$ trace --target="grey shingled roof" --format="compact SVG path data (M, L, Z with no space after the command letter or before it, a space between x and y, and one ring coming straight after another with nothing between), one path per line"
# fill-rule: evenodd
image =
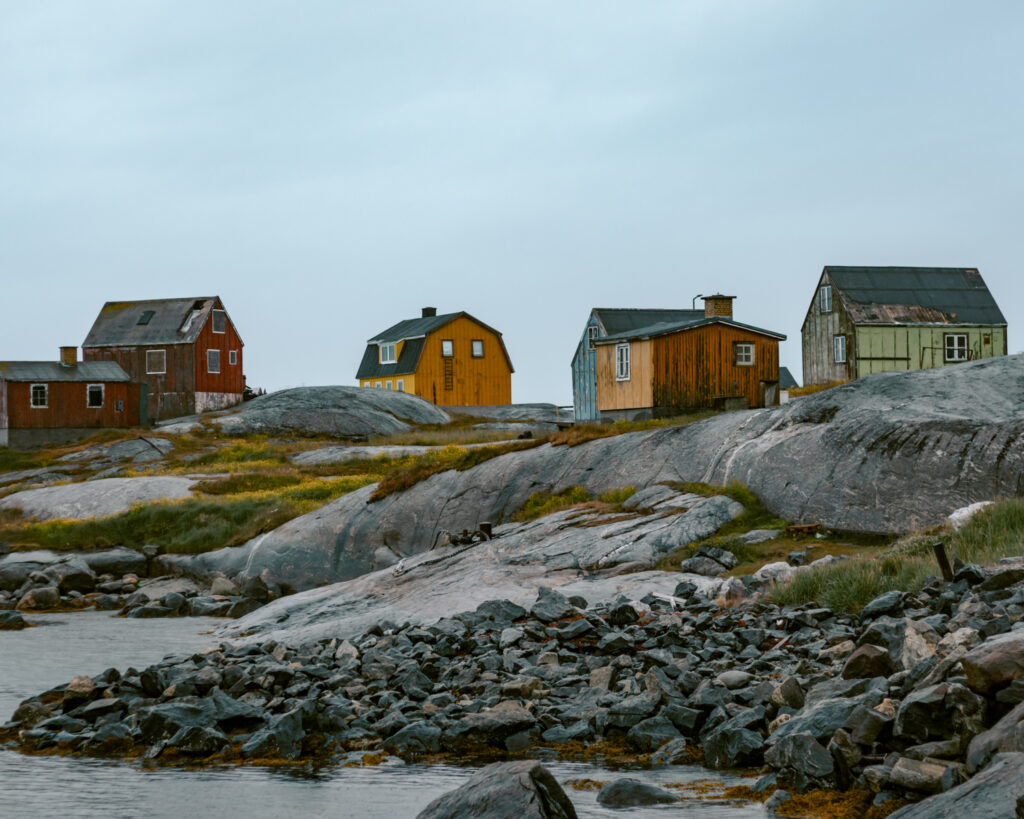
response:
M132 379L116 362L106 361L97 361L79 362L75 367L66 367L57 362L0 362L0 378L14 382L128 382Z
M357 379L390 378L414 373L420 357L424 343L424 338L419 338L406 341L396 362L392 364L379 364L378 346L374 344L368 344L365 350L357 372Z
M702 312L700 320L694 321L672 322L662 322L597 339L596 344L611 343L622 340L653 337L714 324L721 324L742 329L781 340L785 340L787 336L776 332L741 323L726 317L704 317Z
M799 387L800 386L786 366L779 366L779 385L780 389L786 390Z
M81 347L172 345L193 343L198 337L213 308L224 309L218 296L151 300L108 302L104 305ZM152 311L152 316L147 324L138 324L139 320L145 311ZM186 325L187 320L195 308L200 312Z
M697 321L705 318L705 310L667 309L598 308L594 308L593 311L607 334L610 335L628 332L659 323L679 323L691 321Z
M878 267L827 266L823 269L829 276L853 322L857 324L936 324L1006 326L1006 321L977 268Z

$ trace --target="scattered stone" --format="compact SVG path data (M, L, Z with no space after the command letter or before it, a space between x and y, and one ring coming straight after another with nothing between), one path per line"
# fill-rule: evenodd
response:
M598 803L609 808L623 808L661 804L671 804L680 802L678 798L668 791L632 778L623 778L614 781L602 787L597 798Z

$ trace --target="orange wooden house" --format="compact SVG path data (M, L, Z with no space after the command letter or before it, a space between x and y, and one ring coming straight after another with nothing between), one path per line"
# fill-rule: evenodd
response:
M369 339L356 375L361 387L387 389L412 393L440 406L474 406L507 404L511 402L511 375L514 370L501 333L465 312L437 315L435 307L423 308L421 317L402 321Z
M779 342L785 339L785 335L736 322L732 317L732 296L716 295L705 297L705 317L677 322L662 322L596 340L596 397L601 420L640 419L669 416L701 408L731 409L776 406L779 402Z

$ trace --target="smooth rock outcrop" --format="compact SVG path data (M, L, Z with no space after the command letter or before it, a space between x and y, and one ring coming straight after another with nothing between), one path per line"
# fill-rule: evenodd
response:
M476 772L465 784L433 801L418 815L416 819L468 819L482 817L489 819L576 819L577 814L571 802L557 781L545 767L535 760L495 763Z
M190 497L194 479L169 476L155 477L109 478L21 491L0 499L0 509L19 509L26 518L42 520L65 518L77 520L115 515L128 510L135 504Z

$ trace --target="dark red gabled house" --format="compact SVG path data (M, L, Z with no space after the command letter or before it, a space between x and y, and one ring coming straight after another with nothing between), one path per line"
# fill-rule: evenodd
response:
M77 362L77 347L62 347L60 362L0 362L0 445L18 449L64 444L106 428L145 426L145 386L133 382L129 376L117 363L107 361Z
M111 302L105 303L83 344L83 358L87 361L114 361L134 379L148 387L148 418L153 421L227 408L241 402L245 383L243 371L243 343L220 298L213 297Z

